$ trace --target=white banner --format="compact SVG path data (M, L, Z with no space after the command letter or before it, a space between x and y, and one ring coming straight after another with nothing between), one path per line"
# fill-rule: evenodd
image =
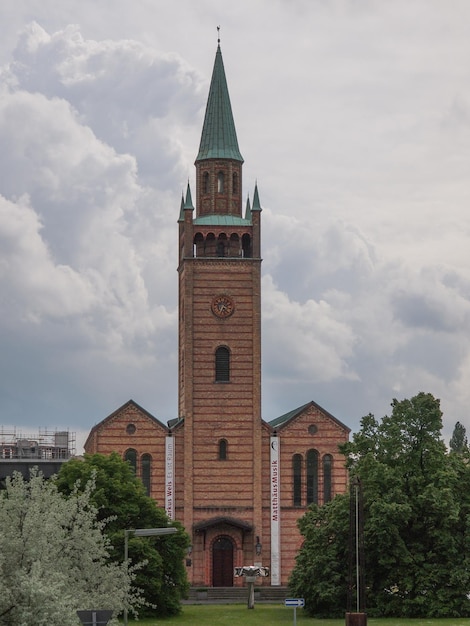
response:
M279 448L279 438L274 436L270 438L270 468L271 490L271 585L281 585L280 568L280 485Z
M165 443L165 510L169 519L173 520L175 516L174 487L174 469L175 465L174 456L174 438L171 436L167 436Z

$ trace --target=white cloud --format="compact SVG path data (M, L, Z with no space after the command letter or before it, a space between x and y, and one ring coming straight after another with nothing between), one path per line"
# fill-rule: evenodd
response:
M286 379L293 381L306 380L327 381L350 377L354 377L347 364L347 358L351 355L354 342L354 336L351 328L335 318L335 314L327 302L309 299L302 304L298 302L289 300L288 295L276 289L271 276L267 275L263 280L263 308L265 352L271 381Z
M52 317L72 316L87 313L93 304L93 294L88 282L69 266L55 264L46 243L41 236L42 225L37 215L28 204L28 199L24 197L20 198L17 204L0 197L0 246L2 250L2 257L0 263L0 279L2 286L2 314L3 324L8 327L26 322L39 322L44 315Z
M39 92L50 97L60 96L70 102L77 111L82 122L91 128L97 137L112 145L119 151L133 153L139 164L139 174L152 181L162 187L174 168L186 166L186 162L182 163L181 145L182 133L203 105L205 96L201 90L201 77L180 57L174 53L161 53L139 42L130 40L107 40L101 41L85 40L77 26L69 26L50 35L36 23L32 23L23 31L9 68L9 80L19 88L32 92Z

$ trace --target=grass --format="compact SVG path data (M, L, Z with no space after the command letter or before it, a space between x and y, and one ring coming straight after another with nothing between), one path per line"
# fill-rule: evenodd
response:
M245 626L271 626L292 625L294 621L294 610L279 604L256 604L254 609L247 609L246 605L236 604L232 605L185 605L182 612L179 616L167 619L158 619L154 618L136 621L129 620L129 625L138 626L237 626L241 624ZM382 619L368 618L368 626L470 626L470 618L428 619L396 619L392 618ZM303 610L297 608L296 615L298 626L345 626L345 619L317 619L306 616Z

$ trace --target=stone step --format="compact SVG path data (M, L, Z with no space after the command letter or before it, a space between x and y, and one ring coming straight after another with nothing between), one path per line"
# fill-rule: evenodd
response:
M196 587L192 587L189 592L188 599L184 601L186 604L207 602L212 603L240 603L247 602L248 589L245 585L244 587L210 587L205 591L201 591L201 588ZM273 587L265 586L255 587L255 602L277 602L282 603L285 598L289 597L289 592L288 588L279 586Z

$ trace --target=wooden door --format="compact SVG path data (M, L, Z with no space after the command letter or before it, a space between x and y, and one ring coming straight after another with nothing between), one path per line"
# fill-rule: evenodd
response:
M219 537L214 543L212 549L213 579L212 583L214 587L229 587L233 586L233 542L227 537Z

